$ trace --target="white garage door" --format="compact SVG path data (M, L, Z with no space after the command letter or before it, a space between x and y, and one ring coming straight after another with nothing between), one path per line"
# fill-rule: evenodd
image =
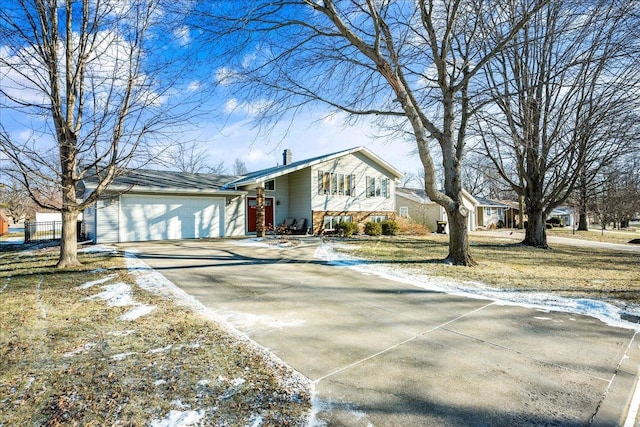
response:
M122 195L121 202L120 241L138 241L193 238L214 237L219 237L223 234L221 228L224 203L224 198L177 196L158 196Z

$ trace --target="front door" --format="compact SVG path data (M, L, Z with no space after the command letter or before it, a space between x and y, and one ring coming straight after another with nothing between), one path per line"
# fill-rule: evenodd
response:
M257 197L247 197L247 232L256 232L257 210ZM274 225L274 213L273 198L265 198L265 223L267 230L271 229Z

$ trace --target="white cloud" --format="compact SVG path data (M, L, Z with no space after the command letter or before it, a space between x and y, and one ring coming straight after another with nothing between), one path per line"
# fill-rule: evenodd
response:
M189 92L193 92L199 90L201 86L201 83L198 81L194 81L190 82L187 88L187 89Z
M253 102L240 102L235 98L231 98L225 102L224 107L224 111L229 114L233 113L247 115L245 116L253 117L259 114L266 109L271 106L271 101L258 99Z
M190 43L192 39L191 40L190 30L188 26L182 26L182 27L175 29L173 32L174 37L177 39L178 43L182 46L188 45Z

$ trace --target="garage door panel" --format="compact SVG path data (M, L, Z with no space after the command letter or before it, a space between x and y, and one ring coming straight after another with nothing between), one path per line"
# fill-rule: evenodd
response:
M123 196L122 208L121 241L136 241L212 237L220 237L224 199L218 198L179 196L129 196Z

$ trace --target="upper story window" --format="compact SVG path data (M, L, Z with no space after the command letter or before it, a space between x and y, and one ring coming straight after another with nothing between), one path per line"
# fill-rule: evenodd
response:
M379 197L390 198L390 184L388 178L379 178L367 176L366 179L366 197Z
M275 191L275 180L269 180L271 181L266 181L264 185L265 190L271 191Z
M318 195L332 195L355 196L356 192L355 187L355 175L344 174L342 173L318 171Z

